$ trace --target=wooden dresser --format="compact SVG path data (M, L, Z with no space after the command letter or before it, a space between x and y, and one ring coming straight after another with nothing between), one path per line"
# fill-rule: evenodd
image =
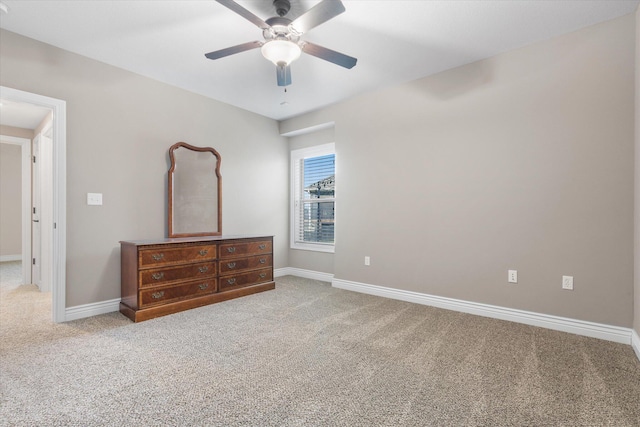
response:
M174 238L138 241L121 241L121 295L120 312L136 322L276 288L273 279L273 237L240 237L214 236L194 238Z

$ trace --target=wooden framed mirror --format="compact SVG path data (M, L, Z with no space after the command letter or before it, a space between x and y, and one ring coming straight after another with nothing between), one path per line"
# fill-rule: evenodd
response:
M216 150L210 147L196 147L183 142L178 142L170 147L169 154L171 164L168 174L168 237L216 236L222 234L222 210L221 191L222 185L220 171L221 156Z

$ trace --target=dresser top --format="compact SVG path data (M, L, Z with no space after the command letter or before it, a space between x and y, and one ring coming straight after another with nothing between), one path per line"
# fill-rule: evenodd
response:
M140 246L147 245L169 244L174 243L187 243L210 242L214 242L230 240L249 239L258 239L271 238L274 236L256 235L224 235L220 236L203 236L193 237L171 238L164 238L140 240L131 240L119 241L120 244Z

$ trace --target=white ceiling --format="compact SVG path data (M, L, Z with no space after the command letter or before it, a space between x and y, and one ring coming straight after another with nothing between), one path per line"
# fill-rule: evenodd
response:
M634 12L640 0L479 0L461 1L409 0L343 0L346 12L304 34L303 39L358 58L357 66L349 70L305 54L292 65L293 83L286 92L276 84L275 66L262 57L257 49L212 61L205 58L204 53L263 38L260 29L213 0L150 1L47 0L43 1L3 0L10 12L0 15L0 27L106 63L138 73L277 120L288 118L335 103L361 93L416 79ZM270 0L237 1L262 19L275 15ZM293 6L288 18L293 19L316 4L319 0L292 0Z

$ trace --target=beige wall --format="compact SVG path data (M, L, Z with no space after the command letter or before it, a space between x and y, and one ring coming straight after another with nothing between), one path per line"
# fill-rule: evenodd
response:
M27 129L4 125L0 125L0 135L10 136L29 139L32 140L34 136L34 131L30 129Z
M22 182L21 149L20 145L4 143L0 139L0 256L4 257L11 256L21 256L22 246L22 239L21 235L22 225L21 213L22 207Z
M634 298L635 315L634 318L634 329L640 336L640 5L636 11L635 20L636 25L635 42L635 59L636 63L635 72L635 210L634 214L635 224L635 252L634 261L635 265Z
M282 134L334 120L340 191L335 262L335 278L626 327L631 327L633 318L634 19L631 15L413 82L363 96L281 123ZM561 290L562 275L575 276L575 291ZM518 269L519 284L507 284L507 269ZM371 267L363 266L363 256L371 256Z
M286 213L288 204L288 146L286 138L279 136L277 122L183 90L2 30L0 40L1 85L64 100L67 104L67 268L66 307L120 298L120 263L119 240L154 238L167 236L166 194L169 146L182 140L195 146L213 146L222 155L223 199L223 232L228 235L247 234L274 234L274 260L276 269L288 265L288 226ZM86 192L103 193L103 206L86 206Z

